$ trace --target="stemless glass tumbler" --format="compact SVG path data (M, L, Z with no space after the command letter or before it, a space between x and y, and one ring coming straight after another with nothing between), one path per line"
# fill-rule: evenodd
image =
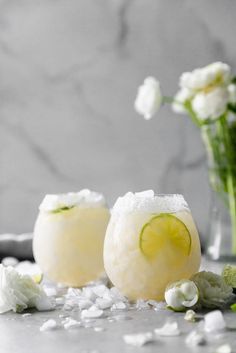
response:
M78 287L98 278L104 272L103 259L103 246L105 233L110 216L109 210L106 206L103 195L85 189L77 193L72 193L57 195L47 195L40 206L40 211L35 226L33 244L33 251L35 259L41 268L44 274L51 280L70 286Z
M201 254L198 232L195 225L189 208L182 195L154 195L154 191L147 191L134 194L130 192L117 200L113 208L111 218L106 233L104 247L104 261L105 269L112 283L125 295L132 300L141 299L150 299L163 300L165 289L168 283L183 279L188 279L193 274L199 270Z

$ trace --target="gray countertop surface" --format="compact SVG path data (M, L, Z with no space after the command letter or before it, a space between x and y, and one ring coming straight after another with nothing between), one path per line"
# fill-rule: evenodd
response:
M168 310L131 310L119 315L112 313L108 310L103 318L98 319L91 323L92 327L85 328L81 327L65 330L61 324L62 318L62 309L58 309L52 312L34 312L29 316L24 316L21 314L8 313L0 316L0 353L62 353L66 352L75 353L90 353L143 352L147 353L152 352L179 352L183 353L188 352L215 352L217 347L228 342L232 348L232 352L236 352L236 314L229 310L224 312L224 316L227 326L227 330L219 334L207 334L207 345L192 348L186 345L185 340L187 334L198 327L199 322L192 323L185 321L183 313L175 313ZM166 320L178 321L181 332L181 336L156 338L155 342L148 343L144 346L139 348L128 345L125 343L122 336L126 334L152 331L156 328L163 326ZM52 331L40 332L39 328L43 323L50 318L56 319L59 327ZM67 312L68 316L79 319L79 311ZM204 268L211 269L215 269L217 265L210 263L204 263ZM93 327L103 327L105 331L99 332L95 332ZM109 319L113 314L115 317L114 321L110 322ZM199 314L199 319L203 318L203 314ZM218 265L218 272L221 265Z

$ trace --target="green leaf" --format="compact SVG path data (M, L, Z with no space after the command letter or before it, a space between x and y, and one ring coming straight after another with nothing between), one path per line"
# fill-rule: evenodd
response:
M233 312L236 312L236 303L235 303L230 306L230 307Z

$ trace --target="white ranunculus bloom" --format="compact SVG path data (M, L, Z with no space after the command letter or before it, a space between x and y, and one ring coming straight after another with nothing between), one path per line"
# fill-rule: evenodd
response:
M196 69L191 72L186 72L181 75L180 80L180 87L195 91L204 90L214 86L227 85L230 79L230 68L227 64L220 62L216 62L201 68Z
M227 104L229 99L229 94L227 89L223 87L217 87L207 93L203 92L197 93L192 100L192 108L194 112L195 112L199 119L204 120L209 118L214 120L215 119L219 118L222 114L224 114L227 108Z
M198 299L198 289L194 282L193 282L189 280L180 280L182 281L175 282L167 286L167 287L165 291L165 298L167 305L171 308L176 311L181 311L185 310L185 309L193 306L197 303Z
M203 307L210 308L219 308L225 305L227 301L231 298L232 294L232 287L228 286L225 282L222 276L216 274L212 272L202 271L192 276L191 280L195 283L198 288L199 292L199 302Z
M236 104L236 86L235 84L231 84L226 88L228 88L229 96L229 102L233 104Z
M38 308L38 306L43 310L48 310L53 308L52 304L41 287L34 282L30 276L26 275L22 275L17 272L13 267L5 267L0 263L0 313L4 313L12 310L15 312L20 312L27 308L34 307Z
M152 77L149 77L144 80L143 86L142 84L138 89L138 91L134 106L136 110L139 114L143 115L146 120L151 119L155 113L159 110L162 102L162 95L159 81Z
M172 104L172 108L175 113L179 113L181 114L186 112L184 105L188 99L189 101L193 96L193 92L190 90L186 88L181 88L177 93L174 98L174 102Z

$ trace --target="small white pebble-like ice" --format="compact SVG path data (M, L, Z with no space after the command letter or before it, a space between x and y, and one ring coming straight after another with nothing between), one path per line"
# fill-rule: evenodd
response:
M81 318L84 319L89 318L87 319L95 318L99 318L103 316L103 310L97 309L98 310L92 309L94 310L88 310L86 309L81 311Z
M230 345L228 344L224 344L220 346L216 349L215 353L231 353L232 351L232 349Z
M156 328L154 331L156 335L161 336L176 336L180 335L180 331L177 322L167 322L160 328Z
M143 300L144 299L141 299L137 300L136 304L136 308L137 310L150 309L150 306L147 301Z
M128 309L128 307L127 303L121 302L122 301L115 303L114 303L111 308L111 311L120 310L124 310Z
M78 321L71 318L67 318L63 324L64 328L67 330L73 328L77 328L81 326L81 323Z
M55 320L54 319L50 319L48 320L42 324L41 328L40 326L40 331L42 332L54 330L57 328L57 324Z
M190 346L206 345L206 340L203 334L195 330L193 331L191 331L187 336L185 340L185 343Z
M16 266L19 262L20 261L16 258L14 257L10 257L10 256L8 257L4 257L1 262L3 266L7 267L8 266L12 266L12 267Z
M212 332L224 330L226 327L225 321L222 312L219 310L214 310L214 311L207 313L204 317L204 330L207 332Z
M150 332L144 332L146 333L129 334L123 335L123 340L124 340L126 344L132 345L138 347L140 347L150 342L154 341L153 334Z
M38 311L50 311L55 309L56 305L56 303L54 299L46 296L47 295L35 299L35 305Z
M101 298L97 298L96 301L96 305L98 308L104 310L102 309L107 309L111 307L113 303L111 299Z
M101 332L105 330L105 328L101 327L94 327L94 331L97 332Z

